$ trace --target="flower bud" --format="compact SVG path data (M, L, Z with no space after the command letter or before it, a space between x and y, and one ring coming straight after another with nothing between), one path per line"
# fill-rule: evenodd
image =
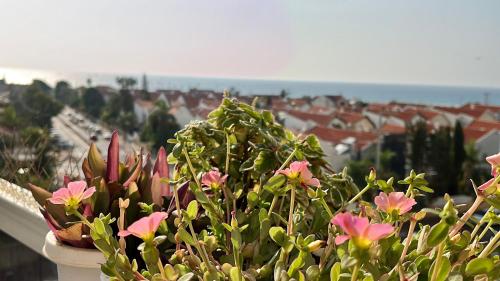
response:
M372 168L368 177L368 182L371 183L375 181L376 179L376 170L373 168Z
M321 240L317 240L312 242L307 245L307 250L308 248L309 252L313 252L318 250L323 246L325 242Z

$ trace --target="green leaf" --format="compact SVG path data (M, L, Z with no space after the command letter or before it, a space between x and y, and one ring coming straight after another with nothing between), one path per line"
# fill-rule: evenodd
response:
M424 186L416 186L416 188L424 192L429 193L434 193L434 190L428 187Z
M307 255L307 252L303 251L300 251L299 254L296 259L294 259L292 263L291 263L288 271L288 275L289 277L293 277L298 270L302 268L305 264L305 260Z
M283 247L288 239L287 235L285 231L282 227L271 227L269 231L269 234L272 240L279 245Z
M285 176L281 174L279 174L272 176L266 183L263 188L265 189L273 194L277 194L279 190L279 188L283 186L284 185L286 181L286 177Z
M192 200L188 205L187 209L186 211L188 216L191 221L195 219L198 213L198 203L196 200Z
M230 280L233 281L241 281L242 279L240 275L240 272L238 268L236 267L232 267L230 270Z
M247 195L248 207L251 209L256 206L259 200L259 198L258 194L254 191L250 191Z
M188 281L192 280L195 275L193 274L195 273L190 273L192 272L188 273L180 277L177 281Z
M433 247L437 245L446 239L448 235L448 233L450 226L443 220L431 228L429 235L427 238L427 244L429 247Z
M451 264L448 258L449 257L443 256L439 265L438 266L438 270L437 277L434 281L443 281L447 280L447 277L451 269ZM435 261L428 273L428 277L430 281L431 280L434 268L435 265L436 267Z
M194 246L196 245L196 241L194 239L184 228L180 227L178 230L180 237L184 242L190 244L188 245Z
M341 264L340 262L336 262L332 267L330 273L330 281L339 281L340 279L341 268Z
M475 258L468 263L465 270L466 275L471 276L482 274L486 274L493 270L494 268L494 264L492 260L488 258Z

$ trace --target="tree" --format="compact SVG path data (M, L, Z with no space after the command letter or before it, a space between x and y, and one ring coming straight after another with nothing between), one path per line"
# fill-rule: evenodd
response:
M125 89L129 90L133 88L137 83L137 81L135 78L131 77L118 77L117 76L116 81L120 86L121 89Z
M40 127L51 128L51 118L56 115L62 110L63 106L49 95L40 91L33 92L35 88L31 88L19 95L17 95L11 100L18 119L22 126L34 125Z
M167 146L167 150L170 149L170 144L167 144L166 139L173 138L175 133L180 129L180 127L176 120L174 116L168 112L168 109L164 103L160 101L161 102L157 102L155 110L151 114L148 118L147 122L141 134L141 140L148 142L152 145L153 149L157 149L161 146Z
M137 120L135 115L133 111L131 112L121 112L121 113L118 118L117 123L118 126L123 129L126 133L130 134L134 132L137 126Z
M76 106L78 103L79 99L78 94L75 90L71 88L71 86L68 82L64 81L58 81L55 86L54 91L55 99L64 104L72 106Z
M453 147L454 167L453 180L458 186L461 181L463 174L463 167L466 156L464 140L464 135L461 123L457 121L455 124L453 139Z
M47 94L51 94L50 93L52 89L48 84L41 80L35 79L34 79L27 89L26 92L34 93L39 92Z
M410 127L411 141L411 152L410 156L412 168L417 171L423 171L425 168L425 163L427 147L427 127L425 122L419 122L414 126Z
M431 183L437 195L443 195L444 193L455 194L457 190L456 184L451 177L454 171L453 164L452 146L451 133L449 128L441 128L430 137L429 165L433 168L433 172L431 175Z
M91 87L86 89L82 97L82 101L84 110L90 115L95 118L99 118L101 114L102 110L105 105L105 101L103 97L96 88Z

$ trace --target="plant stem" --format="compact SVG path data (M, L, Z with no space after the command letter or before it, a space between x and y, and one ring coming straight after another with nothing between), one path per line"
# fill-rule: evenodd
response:
M493 206L492 208L491 206L483 216L481 219L476 225L471 234L471 241L473 237L474 238L477 233L483 224L484 223L484 219L486 216L488 214L494 210Z
M192 164L188 153L185 147L183 147L183 153L186 159L186 161L190 170L191 173L199 189L203 188L202 187L197 176L194 168Z
M278 195L274 195L271 203L270 208L268 212L268 216L270 217L277 201L277 200L279 197Z
M208 255L205 255L205 252L202 250L200 245L195 231L191 222L188 223L188 224L191 234L195 240L195 246L204 263L205 263L207 267L212 268L212 265L209 259Z
M436 257L432 274L431 281L435 281L437 279L438 271L439 273L439 268L443 254L444 250L444 241L437 246L438 248L437 254Z
M287 229L287 233L288 235L292 235L293 233L293 215L295 204L295 199L296 193L295 186L292 185L291 192L290 206L289 213Z
M416 226L417 220L413 219L411 219L408 233L405 243L403 251L400 258L399 263L401 263L403 262L405 258L413 237L413 234Z
M320 201L322 205L327 212L330 218L333 218L334 214L332 212L324 199L325 198L321 198Z
M366 186L357 194L350 200L349 200L347 204L349 204L353 203L357 200L365 193L370 189L370 186L368 185Z
M298 150L297 146L288 157L278 170L283 170L289 163L293 158L297 152Z
M474 213L484 200L485 198L480 195L476 197L476 198L472 205L467 212L462 215L464 216L462 216L449 234L449 237L452 237L456 235Z
M357 279L357 278L359 271L360 267L359 265L359 261L357 261L354 267L351 278L351 281L356 281Z
M414 197L413 190L413 184L410 184L408 187L407 191L405 195L407 197L412 198Z
M230 213L231 209L229 201L231 198L233 206L233 209L236 210L236 202L233 194L230 199L229 194L231 191L227 189L227 184L224 184L223 188L222 188L224 195L226 203L227 221L228 225L230 222ZM230 155L230 140L229 135L226 131L226 154L225 171L225 175L228 175L229 171Z
M481 258L487 257L490 253L492 251L495 249L496 244L500 239L500 231L496 233L496 234L490 241L480 254L478 257Z
M167 280L167 277L164 270L162 263L160 258L158 258L158 263L157 265L159 268L160 273L162 277L163 278Z
M174 191L174 198L176 207L177 215L178 218L181 218L181 211L179 197L177 188L177 184L175 184L173 189ZM194 256L194 254L190 245L186 243L186 247L189 253L193 256ZM177 247L180 248L180 244L178 242Z
M77 216L80 220L92 230L95 231L93 227L89 221L77 210L75 210L71 213Z
M493 222L494 221L490 220L485 227L481 233L477 238L478 242L481 241L481 240L487 232L493 223Z

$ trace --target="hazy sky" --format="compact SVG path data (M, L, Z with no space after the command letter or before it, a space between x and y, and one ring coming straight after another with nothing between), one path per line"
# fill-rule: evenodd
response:
M500 1L464 0L396 0L392 1L376 0L274 1L202 0L198 1L136 0L81 0L0 0L0 67L19 67L62 71L140 73L193 76L379 82L493 86L500 86Z

